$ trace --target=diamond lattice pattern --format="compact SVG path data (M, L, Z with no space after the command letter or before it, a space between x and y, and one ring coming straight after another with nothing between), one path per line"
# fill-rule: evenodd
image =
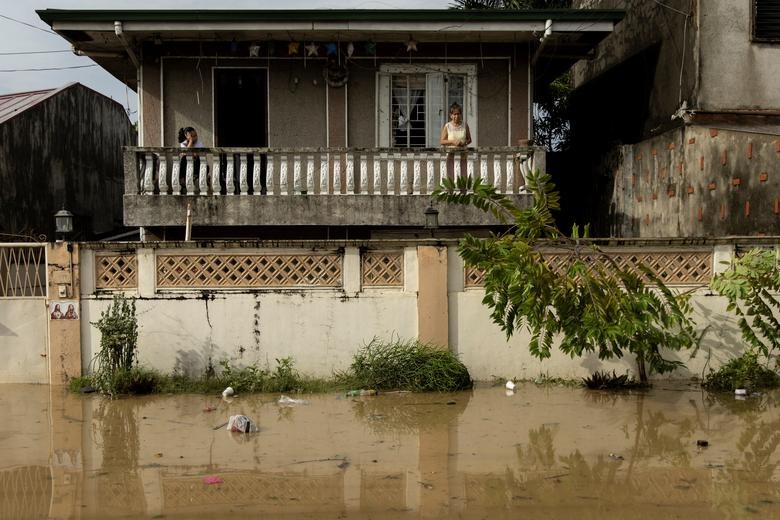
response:
M362 257L362 285L365 287L398 287L403 286L404 281L403 264L403 256L402 252L367 252Z
M667 284L708 284L712 275L712 251L657 252L649 251L647 252L607 252L608 256L621 268L637 269L638 264L643 264L653 270L662 281ZM475 267L466 267L464 274L465 287L478 287L484 285L484 272ZM545 254L544 259L553 269L557 271L567 268L573 260L569 254ZM587 260L591 263L599 262L606 263L606 260L591 255Z
M135 254L98 254L95 259L96 271L96 288L101 289L120 289L133 288L137 287L137 262Z
M157 257L157 286L163 288L179 288L183 287L202 288L220 287L227 288L268 287L338 287L342 285L342 264L340 255L306 255L161 255Z

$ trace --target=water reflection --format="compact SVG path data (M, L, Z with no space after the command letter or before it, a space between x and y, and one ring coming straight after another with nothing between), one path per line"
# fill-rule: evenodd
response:
M10 385L0 388L0 406L9 413L0 425L0 518L100 518L270 516L304 518L666 518L670 514L700 518L780 517L779 453L780 416L776 392L736 403L725 397L716 398L684 386L656 388L643 394L602 394L573 389L522 386L514 396L505 396L502 388L486 388L455 394L395 394L350 399L334 395L308 397L308 404L280 408L274 395L241 396L228 402L205 396L172 396L115 400L69 394L49 387ZM230 414L246 413L261 425L258 434L229 434L222 426ZM697 439L708 439L709 448L697 448ZM219 477L221 484L204 483L208 476Z

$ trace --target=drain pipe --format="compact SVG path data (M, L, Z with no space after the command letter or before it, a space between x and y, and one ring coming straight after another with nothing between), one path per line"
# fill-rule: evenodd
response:
M72 51L74 55L86 57L95 57L116 58L120 58L124 57L124 54L116 52L94 51L88 51L77 48L74 44L72 47Z
M136 69L140 69L140 64L135 53L129 44L127 40L124 35L123 29L123 25L121 21L114 21L114 30L116 35L123 44L128 55L130 59L136 68Z
M545 23L545 27L544 32L540 40L540 44L533 56L532 61L532 65L535 65L539 58L543 50L546 46L549 40L549 36L553 33L552 27L553 21L552 19L547 19Z

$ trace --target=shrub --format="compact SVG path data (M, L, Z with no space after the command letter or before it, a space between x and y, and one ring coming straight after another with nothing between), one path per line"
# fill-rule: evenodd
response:
M468 370L458 358L448 350L414 340L385 342L375 338L357 352L347 373L341 374L340 379L345 383L354 387L379 390L398 389L420 392L429 391L452 391L470 388L472 383Z
M590 376L582 379L583 385L589 389L622 389L643 386L628 375L626 374L619 375L613 370L611 374L606 371L596 371Z
M755 352L749 350L740 356L731 360L719 369L708 374L704 379L703 386L708 389L718 391L732 391L738 388L745 388L752 392L758 390L778 386L778 375L767 367L761 365Z
M125 388L140 373L133 373L134 365L137 359L137 347L138 329L135 300L131 298L126 298L122 293L116 293L108 309L102 312L99 321L91 323L101 332L100 348L92 361L92 370L91 381L96 390L102 393L113 395L120 393L119 387Z

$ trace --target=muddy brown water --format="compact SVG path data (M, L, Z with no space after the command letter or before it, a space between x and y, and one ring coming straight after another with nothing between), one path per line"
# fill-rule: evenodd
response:
M277 395L245 395L230 400L200 395L155 396L114 400L70 394L60 388L25 385L0 385L0 518L466 518L470 519L539 518L780 518L780 393L772 392L737 402L733 396L713 397L693 386L660 384L647 393L611 394L568 388L521 385L515 394L506 396L504 388L483 388L455 394L391 394L352 398L334 394L303 396L309 403L280 407ZM233 434L220 427L232 413L249 415L261 427L257 434Z

